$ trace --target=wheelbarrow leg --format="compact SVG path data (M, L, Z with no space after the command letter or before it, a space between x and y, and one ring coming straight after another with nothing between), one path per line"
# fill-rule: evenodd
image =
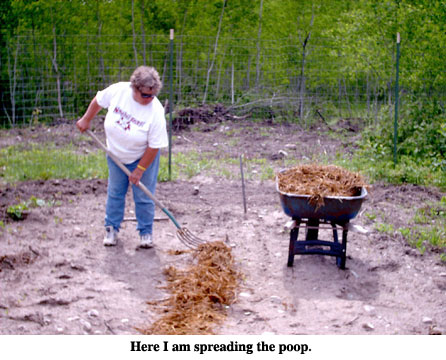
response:
M318 240L318 235L319 219L308 219L306 233L306 241ZM307 228L310 227L312 228Z
M296 252L295 246L297 242L299 230L300 223L300 219L295 219L296 223L296 225L292 230L291 228L290 234L289 253L287 267L292 267L293 265L295 252Z
M343 230L342 231L342 243L341 245L342 249L342 253L340 256L336 257L336 261L337 265L340 269L345 270L346 262L346 255L348 227L348 223L342 224L342 226ZM336 235L336 241L337 239L337 233Z
M342 233L341 254L338 256L336 256L336 263L339 268L344 270L345 269L346 259L346 255L347 235L348 223L346 224L342 224L343 231ZM338 244L339 243L338 236L337 227L336 223L332 222L333 235L334 243Z
M343 225L342 240L342 255L340 258L339 264L339 268L344 270L345 269L346 261L347 240L348 228L348 223L347 223Z

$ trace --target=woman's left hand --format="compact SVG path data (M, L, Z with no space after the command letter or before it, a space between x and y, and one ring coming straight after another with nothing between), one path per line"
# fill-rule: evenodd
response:
M143 174L143 172L141 169L137 168L130 174L129 178L130 182L136 185L139 185L139 182Z

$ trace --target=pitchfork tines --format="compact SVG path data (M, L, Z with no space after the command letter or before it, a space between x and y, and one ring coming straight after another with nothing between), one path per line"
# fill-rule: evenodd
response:
M195 248L202 244L206 242L198 237L192 233L191 232L191 231L184 227L182 227L177 230L177 236L180 241L187 246L191 248Z

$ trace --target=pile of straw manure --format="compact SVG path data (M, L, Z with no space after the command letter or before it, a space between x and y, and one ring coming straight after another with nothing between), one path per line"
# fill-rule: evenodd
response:
M236 292L241 274L235 270L234 261L230 248L220 241L201 244L193 253L195 260L193 264L183 271L171 266L164 271L168 282L166 288L170 292L170 297L158 303L148 303L158 306L158 311L164 314L147 329L137 329L144 334L165 335L199 335L214 334L213 328L226 318L226 307L234 302L236 298Z
M277 174L279 190L284 193L300 195L310 195L309 203L318 208L324 204L324 197L329 196L359 196L362 187L368 187L361 174L349 171L340 167L333 165L302 164L286 170Z

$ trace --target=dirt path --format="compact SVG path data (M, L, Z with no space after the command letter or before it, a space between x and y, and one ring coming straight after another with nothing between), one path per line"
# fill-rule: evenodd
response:
M244 214L240 182L217 176L199 175L187 181L160 183L157 194L180 221L196 234L205 239L227 240L244 276L237 301L228 311L227 321L215 332L222 334L413 334L446 333L446 267L436 254L428 251L423 255L410 247L397 234L391 235L376 231L372 220L365 213L377 212L397 227L407 223L417 206L427 200L438 200L444 195L433 189L411 186L375 185L360 214L353 222L369 230L367 235L349 232L346 270L338 270L334 258L316 255L296 256L293 267L287 267L289 232L283 228L289 219L282 211L273 181L248 180L246 186L248 213ZM168 250L185 248L176 238L174 226L158 211L155 226L155 248L148 250L137 250L138 238L134 221L126 221L119 235L119 246L105 249L102 245L106 183L100 180L84 181L27 182L18 187L1 187L0 194L2 209L20 199L39 198L60 200L56 205L33 209L24 221L8 222L0 234L0 334L137 334L135 327L150 325L156 315L146 301L164 298L162 269L171 264L178 266L190 262L190 254L172 255ZM247 155L270 157L290 142L297 145L289 152L310 158L313 152L343 149L342 143L302 132L297 129L277 127L266 137L248 128L239 128L236 139ZM178 138L176 152L192 149L205 152L217 148L236 155L233 143L218 128L212 131L184 133ZM126 211L126 218L134 217L130 199Z

